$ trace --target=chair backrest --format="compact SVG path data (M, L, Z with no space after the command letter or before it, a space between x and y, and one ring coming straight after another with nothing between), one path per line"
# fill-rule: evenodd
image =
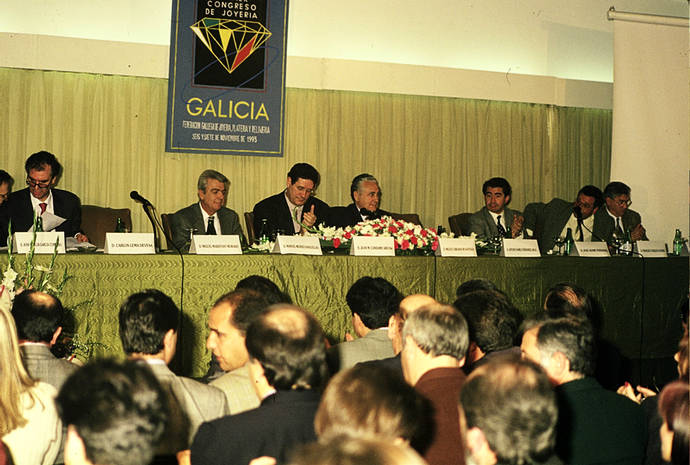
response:
M245 212L244 215L246 226L249 246L255 242L254 219L254 215L253 212Z
M397 220L402 220L411 223L416 224L423 227L419 215L415 213L390 213L391 217Z
M173 249L172 244L168 243L168 237L172 239L172 234L171 219L173 215L172 213L167 214L163 213L161 216L161 224L163 228L166 239L167 249Z
M116 228L117 218L121 219L127 229L131 231L131 212L129 208L115 209L93 205L81 205L81 229L87 236L90 242L99 248L103 248L105 244L105 236L106 232L114 232Z
M458 236L468 236L470 233L470 218L472 215L472 213L461 213L449 217L448 219L451 232Z

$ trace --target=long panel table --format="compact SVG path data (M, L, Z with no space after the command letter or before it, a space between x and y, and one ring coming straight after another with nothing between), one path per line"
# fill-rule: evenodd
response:
M313 312L318 317L331 341L341 341L346 331L351 331L350 314L344 298L351 284L362 276L380 276L389 280L405 294L416 293L430 294L442 302L453 303L457 286L465 280L479 277L491 279L508 294L524 315L531 316L540 310L546 290L555 283L566 281L576 283L588 290L598 299L604 309L602 335L617 346L624 356L633 359L670 357L676 350L680 327L676 306L680 298L688 292L688 257L662 259L550 257L538 258L506 258L491 256L471 258L399 257L358 257L327 255L321 257L266 255L222 256L184 255L184 284L182 293L182 261L178 255L167 254L134 256L91 254L68 254L57 257L56 272L61 273L66 266L71 278L64 290L61 301L72 310L79 339L93 345L93 356L120 356L122 351L118 336L117 317L119 306L129 294L146 288L157 288L171 296L183 308L183 320L178 351L179 372L191 376L203 376L210 355L205 347L207 311L215 300L224 293L233 289L239 280L251 274L266 276L288 292L296 303ZM46 264L48 256L36 257L36 262ZM6 267L7 256L0 257L0 266ZM23 257L17 257L17 264L21 265Z

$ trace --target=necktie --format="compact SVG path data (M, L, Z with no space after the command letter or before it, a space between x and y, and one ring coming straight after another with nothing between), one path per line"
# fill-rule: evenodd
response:
M46 212L47 204L43 202L39 203L39 205L41 211L41 215Z
M623 236L623 233L620 222L620 217L617 217L616 220L616 234L621 237Z
M581 241L580 242L584 241L583 234L583 224L582 220L578 218L578 226L577 224L578 237L577 241Z
M214 216L210 216L208 220L208 223L206 233L208 235L216 235L216 233L214 225Z
M501 215L498 215L497 218L497 226L498 234L501 236L506 236L506 230L501 223Z

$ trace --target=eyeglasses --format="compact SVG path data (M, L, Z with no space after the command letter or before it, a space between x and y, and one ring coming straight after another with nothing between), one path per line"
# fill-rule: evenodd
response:
M621 207L625 206L628 207L632 204L632 200L628 199L629 200L617 199L619 200L614 199L614 201L617 205Z
M27 185L31 187L47 188L50 187L51 181L50 179L46 181L39 181L34 179L30 177L27 177L26 182Z

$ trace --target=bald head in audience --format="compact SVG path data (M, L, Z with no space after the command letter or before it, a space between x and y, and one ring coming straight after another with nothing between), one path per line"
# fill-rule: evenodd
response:
M439 303L434 298L428 295L420 294L412 294L402 299L400 303L398 311L389 318L388 336L392 343L395 354L399 354L402 349L403 341L402 336L403 326L409 314L426 305L435 304Z

